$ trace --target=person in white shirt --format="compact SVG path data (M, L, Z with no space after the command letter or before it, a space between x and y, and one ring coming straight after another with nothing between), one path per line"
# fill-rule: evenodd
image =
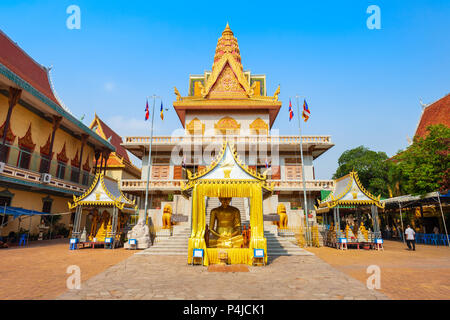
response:
M415 233L413 229L408 225L406 230L405 231L407 245L409 250L411 250L411 245L413 249L414 252L415 250Z

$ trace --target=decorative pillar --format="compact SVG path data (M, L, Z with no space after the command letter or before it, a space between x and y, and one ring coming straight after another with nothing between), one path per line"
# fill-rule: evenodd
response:
M100 159L101 154L99 150L95 149L94 152L95 162L94 175L96 175L97 171L98 163L99 157Z
M60 126L61 120L62 122L62 117L60 116L55 116L54 114L53 119L53 123L52 134L49 151L48 156L48 163L44 169L44 173L49 173L50 168L51 164L53 149L54 142L56 133L56 131Z
M5 125L3 129L3 136L2 143L0 146L0 161L5 162L6 162L6 150L5 146L7 135L14 106L17 104L20 98L22 90L17 88L10 87L9 90L9 99L8 97L9 106L7 116L5 121Z
M90 135L84 134L82 134L81 137L81 149L80 153L79 168L80 173L78 179L78 183L80 179L80 178L82 175L82 163L83 153L84 147L86 143L89 136Z

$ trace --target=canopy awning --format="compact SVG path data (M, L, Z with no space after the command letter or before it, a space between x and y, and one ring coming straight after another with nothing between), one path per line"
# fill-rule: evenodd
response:
M450 202L450 191L445 194L441 194L438 192L432 192L426 194L422 196L418 195L406 195L385 199L380 201L384 204L386 209L395 209L399 207L399 204L401 204L402 208L411 207L416 207L421 205L425 205L434 204L437 202L439 197L442 203L446 203Z
M17 217L24 216L44 215L51 215L50 213L46 213L17 207L3 206L4 207L0 207L0 214L13 215L15 220Z

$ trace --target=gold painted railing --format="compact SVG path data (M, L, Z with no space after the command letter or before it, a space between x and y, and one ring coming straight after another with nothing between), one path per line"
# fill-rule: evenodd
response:
M218 136L182 136L178 137L164 136L155 136L153 139L152 144L163 144L172 145L180 143L200 143L204 144L224 141L224 137ZM227 140L233 140L238 143L252 143L256 142L290 144L296 144L300 143L300 136L227 136ZM302 136L302 142L305 144L309 143L316 144L332 144L331 140L331 136ZM139 145L143 144L148 146L150 138L146 136L144 137L124 137L124 141L123 145L135 144Z
M179 189L182 181L188 181L186 180L149 180L149 189ZM275 190L288 190L299 189L303 188L303 182L300 180L269 180L269 182L273 182ZM306 181L306 190L318 190L327 189L331 190L334 186L334 182L331 180L314 180L310 181ZM146 180L121 180L121 189L124 191L141 190L145 190L146 186Z

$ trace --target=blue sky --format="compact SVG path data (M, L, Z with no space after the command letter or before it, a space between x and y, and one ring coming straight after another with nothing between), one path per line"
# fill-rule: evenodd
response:
M315 161L316 179L330 179L336 168L338 158L343 151L362 145L377 151L384 151L390 156L407 145L406 137L413 135L421 113L420 98L426 103L433 102L450 92L450 1L291 1L228 2L192 1L29 1L0 1L0 28L37 61L46 66L53 65L52 76L57 93L76 116L86 115L84 122L88 125L96 113L121 135L149 135L149 123L143 120L146 96L158 94L168 109L163 123L157 117L154 135L168 135L181 125L172 107L174 85L183 95L187 95L189 74L199 74L211 69L217 40L228 21L239 43L244 69L259 74L266 74L268 94L272 95L280 83L282 108L273 128L280 128L280 135L298 135L298 121L288 121L288 102L298 94L307 99L312 117L302 129L305 135L331 135L335 146ZM69 30L66 26L66 8L73 3L81 8L81 30ZM378 5L381 10L381 30L369 30L366 25L368 5Z

